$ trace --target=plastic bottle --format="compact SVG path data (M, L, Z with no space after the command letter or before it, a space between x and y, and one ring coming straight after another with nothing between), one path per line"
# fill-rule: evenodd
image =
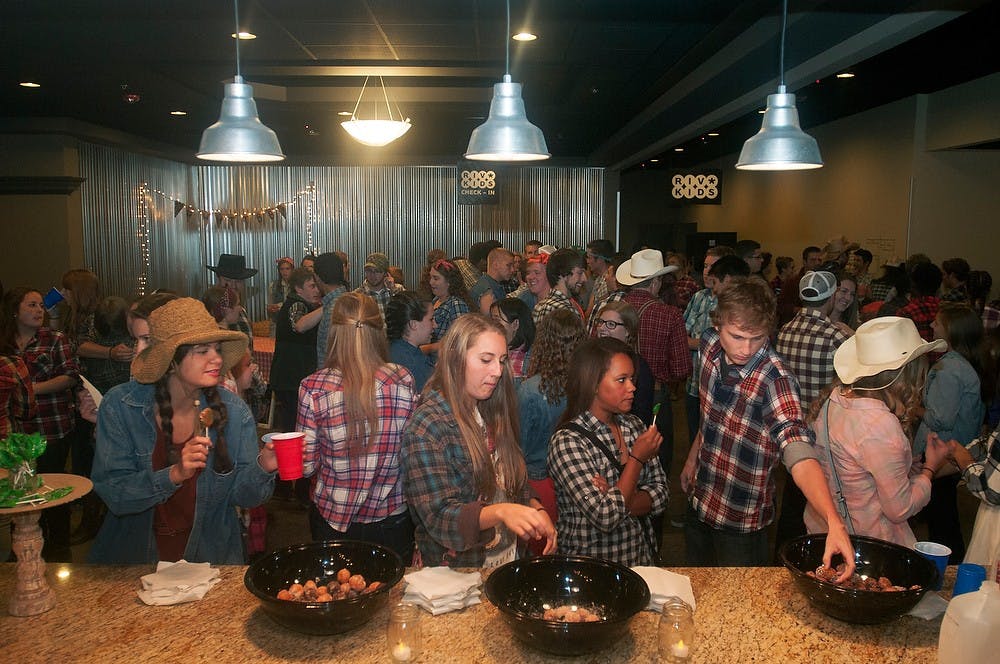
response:
M978 591L961 595L951 600L944 616L941 627L938 648L938 664L959 664L965 662L984 662L995 661L996 649L996 635L1000 633L1000 585L989 579L984 581Z

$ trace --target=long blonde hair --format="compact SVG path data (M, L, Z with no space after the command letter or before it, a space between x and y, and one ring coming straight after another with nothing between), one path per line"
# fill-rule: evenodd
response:
M497 333L503 340L506 349L505 331L498 323L480 314L467 314L460 317L451 325L440 343L438 360L435 369L424 390L425 394L437 390L449 405L457 422L462 441L472 462L473 478L479 495L491 501L496 491L497 477L490 454L487 435L476 419L475 413L477 408L493 441L498 458L498 463L508 497L514 499L522 493L527 480L526 467L519 443L519 429L517 400L509 365L504 363L500 381L488 399L479 401L468 395L465 387L467 354L482 334L490 332Z
M375 396L375 377L377 370L388 362L388 346L382 317L376 301L368 295L352 292L341 294L335 301L331 313L330 327L325 358L325 368L339 371L342 376L348 449L353 454L360 453L366 445L367 437L375 435L379 430L379 419Z
M916 428L920 421L915 412L922 402L922 395L928 369L928 360L925 354L897 369L884 371L872 376L862 377L847 387L856 390L858 396L876 399L884 403L899 421L906 436L912 441ZM840 389L844 384L836 377L833 382L811 403L808 419L811 423L816 420L823 405L834 390Z

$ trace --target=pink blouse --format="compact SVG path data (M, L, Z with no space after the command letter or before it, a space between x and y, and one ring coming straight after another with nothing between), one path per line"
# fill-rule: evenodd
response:
M912 547L916 540L906 520L926 505L930 497L931 482L912 462L911 446L897 419L880 400L869 398L847 398L835 391L831 396L829 418L831 448L856 534L873 537ZM829 467L829 456L823 444L827 441L826 424L822 415L812 424L817 435L817 454L835 502L836 486ZM808 505L803 518L809 532L826 532L826 521Z

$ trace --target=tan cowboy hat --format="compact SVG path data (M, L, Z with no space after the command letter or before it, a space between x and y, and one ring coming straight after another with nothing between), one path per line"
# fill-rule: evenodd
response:
M884 371L898 369L915 359L929 352L942 352L947 350L947 343L943 340L924 342L911 319L891 316L875 318L861 325L853 336L843 343L835 352L834 365L837 375L844 384L850 385L862 378L875 375Z
M131 363L131 373L139 383L149 384L157 382L169 370L178 346L221 342L222 372L227 372L245 355L249 339L241 332L221 329L202 303L192 298L179 298L160 306L149 315L150 343Z
M631 258L623 262L616 270L615 278L618 283L629 286L669 273L675 272L681 269L676 265L670 265L664 266L662 253L658 250L650 249L644 249L633 254Z

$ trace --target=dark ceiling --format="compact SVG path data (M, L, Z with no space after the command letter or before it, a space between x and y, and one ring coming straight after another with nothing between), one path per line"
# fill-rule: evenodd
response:
M780 2L711 0L511 0L512 32L526 27L540 37L529 43L510 42L511 74L522 85L529 119L544 131L554 163L588 164L628 170L659 156L666 162L695 162L737 150L741 142L759 128L758 110L776 86ZM290 163L437 163L458 158L488 110L492 87L504 75L505 5L501 0L242 0L240 25L258 38L241 42L242 74L254 87L260 118L276 132ZM36 130L46 125L38 118L69 118L139 137L132 142L174 158L193 160L202 130L217 120L224 82L235 73L234 6L225 0L61 0L4 0L1 23L0 131ZM998 70L998 2L885 0L791 1L786 54L786 83L798 95L803 126L808 127L920 92L933 92ZM353 142L339 126L338 112L353 109L366 74L382 74L391 98L414 123L409 133L387 148L368 148ZM848 69L857 76L840 81L832 76ZM37 81L42 88L25 89L18 82ZM358 114L370 118L372 105L365 103ZM140 95L134 104L123 100L125 92Z

